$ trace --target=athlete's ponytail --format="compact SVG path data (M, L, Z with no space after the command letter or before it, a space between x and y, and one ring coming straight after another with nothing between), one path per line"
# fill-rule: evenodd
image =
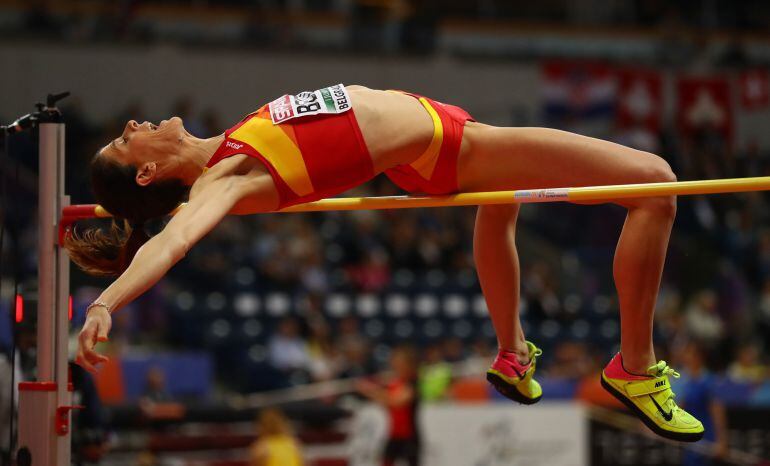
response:
M137 168L130 165L123 165L97 153L90 166L92 188L98 203L115 216L109 229L105 231L99 228L90 228L82 231L75 229L65 237L64 246L69 252L71 259L83 270L91 275L106 276L115 276L121 274L128 266L139 248L150 238L145 228L145 223L149 220L167 215L186 199L188 188L178 179L170 179L154 182L142 187L135 182Z

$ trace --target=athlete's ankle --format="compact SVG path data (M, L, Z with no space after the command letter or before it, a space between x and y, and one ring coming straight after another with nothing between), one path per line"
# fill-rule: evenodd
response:
M642 376L650 375L646 372L651 366L655 365L656 361L654 355L640 355L632 357L628 357L621 352L620 357L622 367L624 371L631 375Z
M531 359L526 342L522 348L517 346L509 348L500 348L499 352L507 358L505 359L511 359L515 358L521 365L526 365L530 363Z

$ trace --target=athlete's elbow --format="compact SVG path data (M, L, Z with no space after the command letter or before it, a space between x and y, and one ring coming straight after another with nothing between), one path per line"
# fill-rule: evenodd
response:
M170 235L164 239L164 249L169 259L172 263L176 263L185 257L187 253L191 248L192 244L180 235Z
M193 246L189 242L182 240L172 248L172 259L175 263L183 259L191 248Z

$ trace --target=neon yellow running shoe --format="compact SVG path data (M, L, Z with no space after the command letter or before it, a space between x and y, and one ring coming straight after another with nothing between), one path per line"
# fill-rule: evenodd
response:
M538 402L542 396L542 389L539 383L533 379L537 357L541 355L543 351L527 340L530 360L528 364L521 364L514 353L500 350L490 369L488 369L486 378L500 394L514 401L529 405Z
M604 369L601 376L601 384L607 391L621 401L655 433L665 438L679 441L694 442L700 440L704 434L704 428L701 422L679 407L674 400L675 396L671 389L669 375L678 378L679 374L667 365L665 361L660 361L647 369L647 376L634 375L629 373L623 368L621 356L619 352Z

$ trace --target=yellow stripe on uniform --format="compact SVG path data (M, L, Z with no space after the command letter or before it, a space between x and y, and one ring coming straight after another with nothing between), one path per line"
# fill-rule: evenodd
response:
M314 188L305 164L301 151L279 126L273 124L271 120L257 117L250 119L235 131L230 134L230 138L238 140L248 144L261 154L275 169L286 184L299 196L304 196L314 192Z
M439 153L443 142L444 131L442 122L438 114L428 101L424 98L419 98L420 102L431 116L434 126L434 130L433 137L430 144L423 154L409 165L413 168L425 179L430 180L439 157Z

